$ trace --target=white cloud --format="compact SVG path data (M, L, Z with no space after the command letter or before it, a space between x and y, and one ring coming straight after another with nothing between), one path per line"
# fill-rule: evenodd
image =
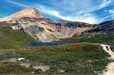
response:
M109 19L110 18L112 18L112 15L107 15L109 16L106 16L100 19L100 22L103 22Z
M92 16L90 17L82 18L78 18L77 21L82 22L93 24L97 24L98 22L96 18L97 17Z
M83 3L82 0L71 0L73 1L65 0L61 0L59 4L58 2L60 1L56 0L51 0L49 1L54 3L52 4L58 8L56 9L60 9L64 11L61 12L70 12L70 15L75 15L75 13L78 14L89 13L94 12L101 9L106 7L107 6L112 3L112 0L94 0L96 1L92 0L83 0Z
M73 21L77 21L84 22L92 24L98 23L97 19L94 15L90 15L89 13L89 16L87 12L85 16L85 14L80 16L72 16L70 13L70 16L65 16L61 14L62 13L56 10L42 5L38 4L36 5L31 6L35 8L36 8L41 12L45 14L53 16L64 20ZM31 7L28 5L24 4L14 1L9 0L8 2L22 7Z
M109 13L113 14L111 15L114 20L114 8L113 10L109 10Z
M114 15L114 10L109 10L109 14L110 13Z
M85 16L80 17L76 16L66 16L60 15L62 14L58 11L48 8L47 8L43 6L41 7L40 5L40 12L44 13L45 14L46 14L57 17L64 20L73 21L77 21L84 22L92 24L98 23L97 18L96 17L92 15L88 15L88 14ZM38 9L39 9L39 8L38 7Z
M77 21L84 22L88 23L93 24L97 23L97 20L95 16L91 15L92 16L88 15L90 16L86 15L85 18L83 15L82 17L78 16L66 16L62 15L59 11L52 9L48 7L46 7L42 5L38 4L40 5L35 6L35 5L31 7L37 8L40 12L41 12L45 14L53 16L64 20L73 21ZM17 2L9 0L8 2L22 7L29 7L31 6L27 5Z
M111 0L102 0L104 1L100 4L99 9L101 9L105 7L111 3L113 1Z
M96 5L98 6L92 6L94 5L90 6L93 8L91 10L87 10L88 13L94 12L101 9L106 7L113 2L111 1L113 0L100 0L102 1L101 4Z
M17 5L23 7L31 7L28 5L24 4L11 0L7 0L7 2L12 4Z

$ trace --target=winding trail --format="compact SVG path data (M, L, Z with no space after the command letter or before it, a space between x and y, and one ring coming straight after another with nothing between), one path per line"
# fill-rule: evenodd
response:
M114 62L109 63L106 67L107 68L103 70L103 75L114 75ZM114 60L114 53L111 48L110 45L100 44L100 45L104 51L108 53L111 57L112 60Z
M110 45L100 44L100 45L105 52L107 52L111 57L113 61L114 59L114 53L111 48Z

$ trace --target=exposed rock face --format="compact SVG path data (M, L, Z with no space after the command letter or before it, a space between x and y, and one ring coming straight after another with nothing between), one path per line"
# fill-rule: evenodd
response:
M12 23L12 29L17 30L24 30L24 32L28 33L28 34L34 38L34 39L39 40L43 42L47 42L56 41L62 38L70 38L75 35L80 35L82 32L95 28L95 27L89 24L78 22L63 21L53 22L44 18L39 12L32 8L28 8L26 9L25 9L14 14L3 19L2 20L2 21L6 21L10 23Z

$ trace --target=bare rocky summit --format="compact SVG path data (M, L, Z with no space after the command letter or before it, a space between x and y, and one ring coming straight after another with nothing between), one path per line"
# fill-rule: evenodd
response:
M36 9L32 8L28 7L30 8L26 8L15 13L8 16L4 18L1 18L0 21L7 21L7 22L13 19L24 17L35 17L42 18L44 16L41 16L41 15Z

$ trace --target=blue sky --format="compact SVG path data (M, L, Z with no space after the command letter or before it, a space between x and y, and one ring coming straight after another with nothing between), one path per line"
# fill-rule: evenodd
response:
M24 9L22 8L32 7L37 9L46 17L53 20L62 20L75 21L79 21L93 24L98 23L109 20L113 20L114 18L114 0L0 0L0 18L7 16L18 11Z

